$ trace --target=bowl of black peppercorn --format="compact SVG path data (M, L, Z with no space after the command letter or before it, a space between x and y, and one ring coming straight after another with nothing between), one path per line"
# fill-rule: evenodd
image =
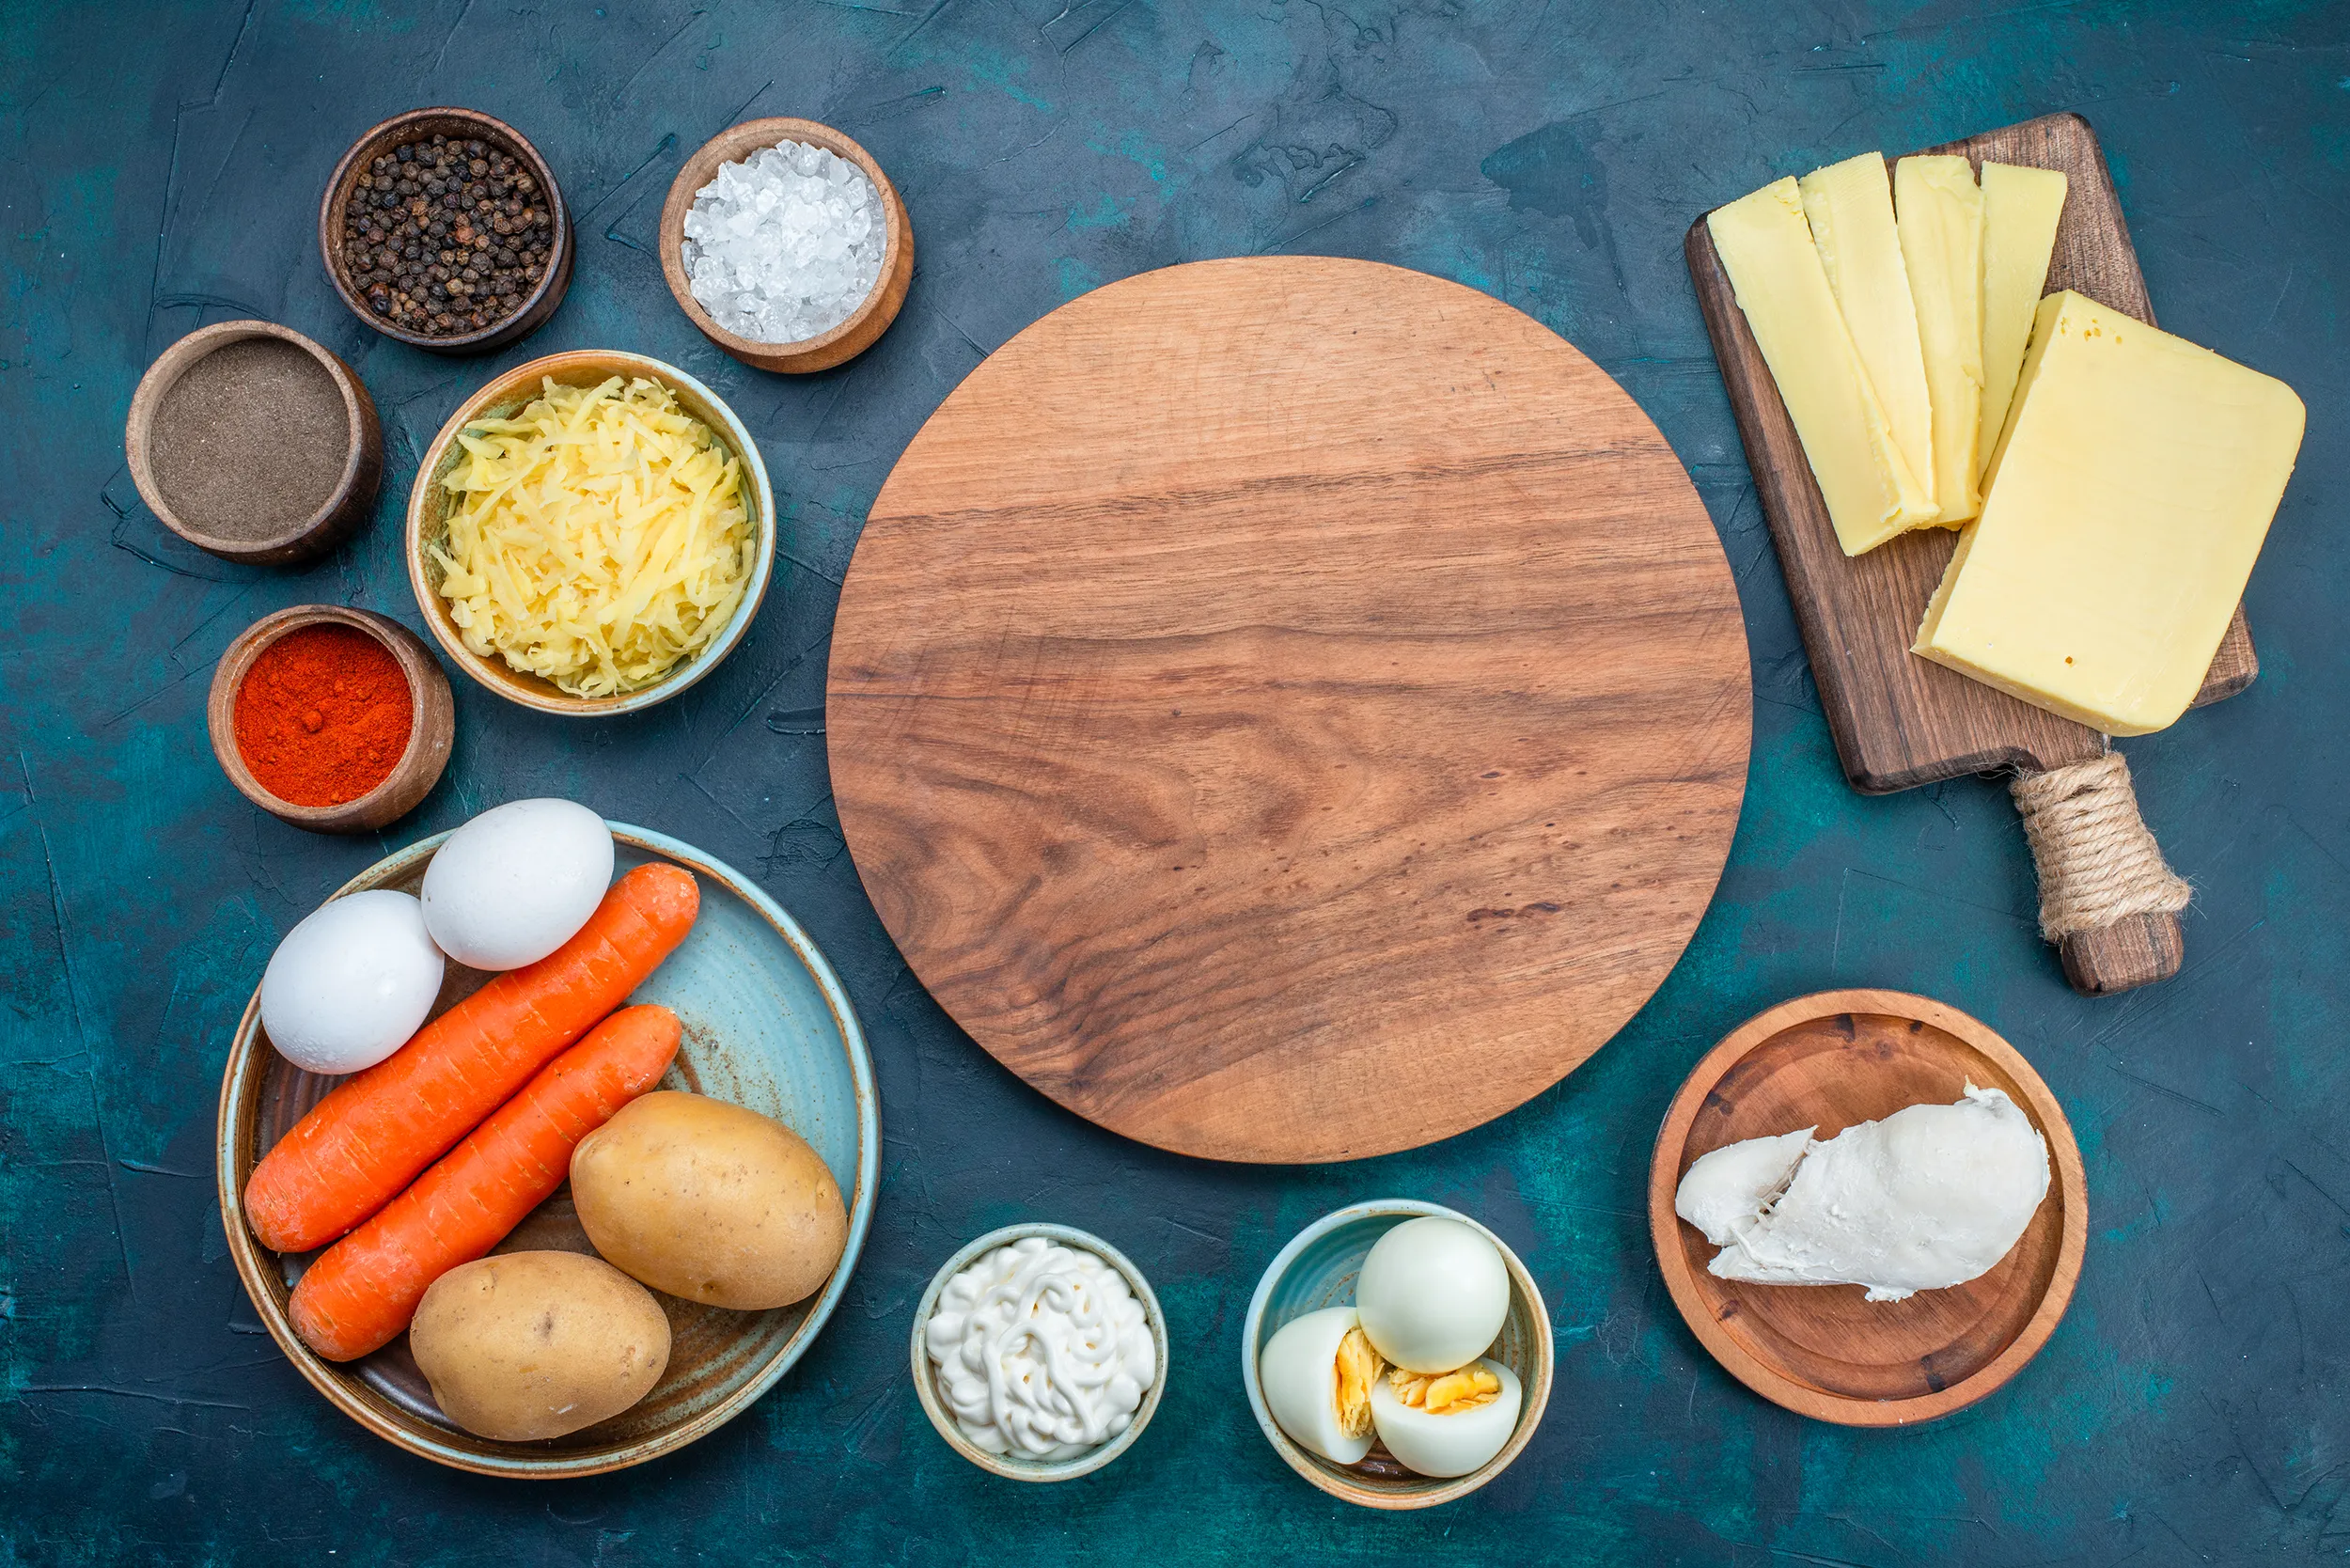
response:
M507 347L550 319L568 289L575 248L572 219L551 169L526 138L494 117L462 108L434 107L412 111L377 124L352 145L329 180L320 209L319 235L324 267L337 290L356 316L387 337L437 353L475 353Z

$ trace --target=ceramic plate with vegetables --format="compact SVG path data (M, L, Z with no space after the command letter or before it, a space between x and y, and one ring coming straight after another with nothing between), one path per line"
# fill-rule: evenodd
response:
M221 1111L220 1179L232 1251L263 1320L311 1382L378 1435L444 1464L518 1477L588 1474L637 1463L694 1439L749 1405L803 1353L842 1293L870 1216L879 1137L870 1065L850 1004L820 954L784 913L730 869L661 835L608 824L569 801L513 802L379 863L290 932L274 954L232 1047Z

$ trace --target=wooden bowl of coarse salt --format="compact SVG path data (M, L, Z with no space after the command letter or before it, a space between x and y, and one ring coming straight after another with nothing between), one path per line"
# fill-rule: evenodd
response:
M879 165L860 144L838 131L817 122L794 118L769 118L742 122L713 137L686 161L672 182L663 212L659 241L665 279L682 310L704 335L739 360L762 369L803 374L838 366L869 349L895 320L908 290L914 264L914 242L905 205ZM688 215L704 191L718 180L722 165L741 165L787 142L830 154L864 174L878 200L885 227L878 271L868 290L846 317L791 341L766 340L725 326L697 294L685 253ZM818 161L798 157L791 171L755 167L737 176L780 194L794 182L822 177L828 163L807 171L798 165ZM722 311L738 326L747 324L742 311Z

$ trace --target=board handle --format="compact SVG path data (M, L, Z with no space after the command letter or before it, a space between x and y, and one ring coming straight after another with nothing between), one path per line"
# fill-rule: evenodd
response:
M2019 776L2010 787L2030 845L2040 886L2040 923L2044 937L2058 946L2067 980L2084 996L2109 996L2170 978L2184 964L2184 937L2179 917L2192 890L2169 866L2140 813L2125 760L2108 747L2102 755L2082 762Z
M2108 996L2170 978L2180 970L2184 957L2183 929L2176 914L2159 913L2125 917L2113 925L2067 935L2057 944L2066 979L2077 992L2090 996Z

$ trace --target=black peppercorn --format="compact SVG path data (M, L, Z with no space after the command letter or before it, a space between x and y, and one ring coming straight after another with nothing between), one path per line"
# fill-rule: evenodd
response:
M375 316L428 337L445 337L492 326L519 308L547 271L554 239L551 212L535 202L538 184L514 155L488 142L435 136L401 145L373 159L354 182L342 230L343 274Z

